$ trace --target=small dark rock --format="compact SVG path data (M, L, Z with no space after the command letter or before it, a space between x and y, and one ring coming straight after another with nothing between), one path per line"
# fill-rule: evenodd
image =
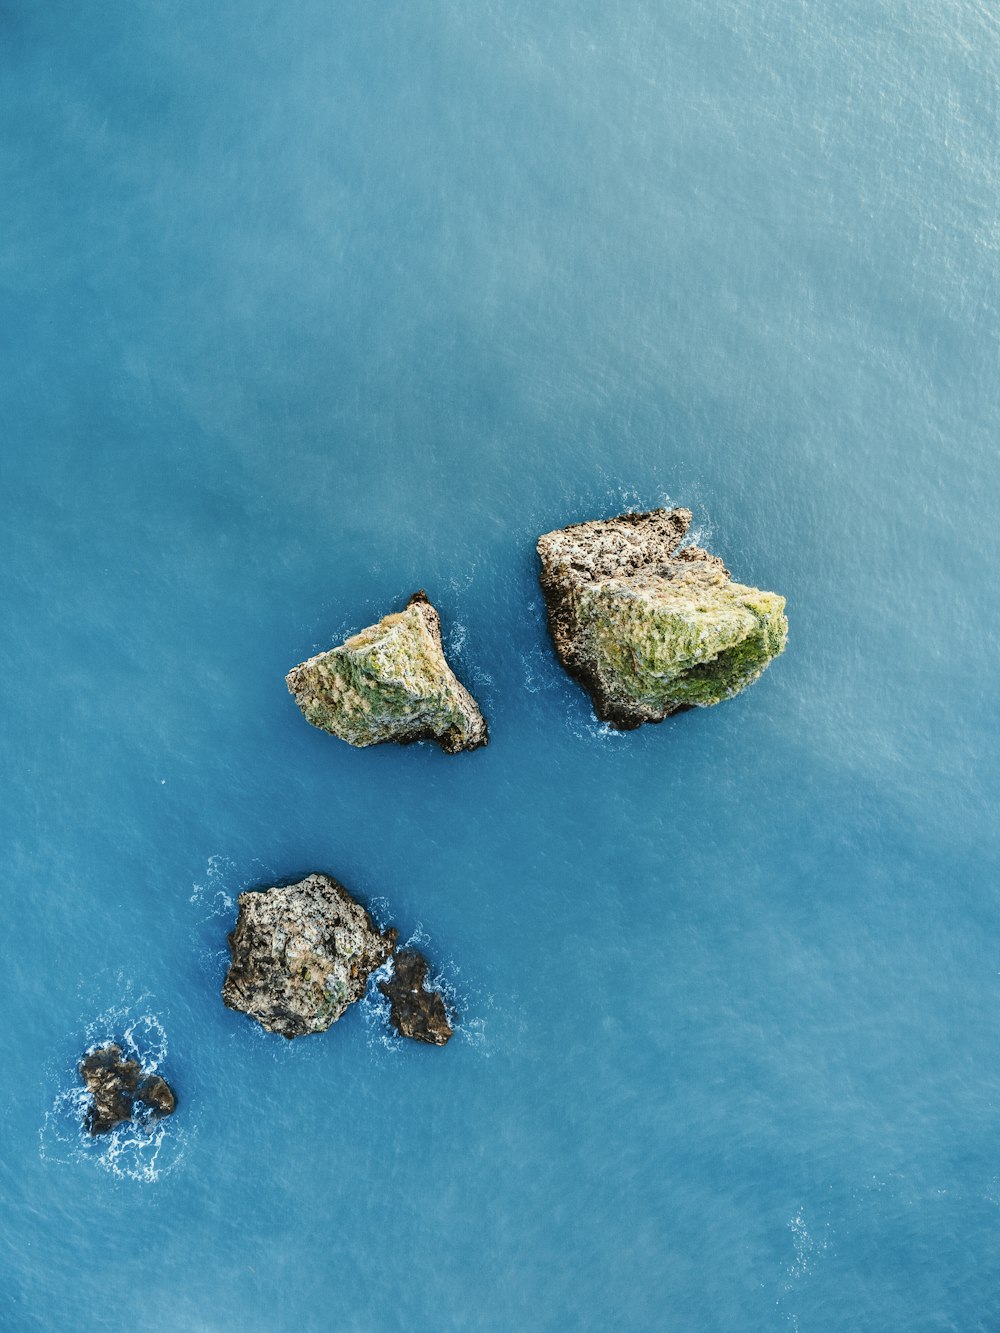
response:
M141 1065L136 1060L124 1058L120 1046L110 1044L86 1055L79 1066L79 1072L93 1098L86 1114L86 1127L91 1135L104 1134L133 1117L137 1100L149 1106L157 1117L172 1114L176 1105L175 1095L164 1079L156 1074L143 1077Z
M176 1107L176 1098L173 1091L164 1079L157 1075L151 1075L139 1087L137 1091L137 1098L152 1109L158 1116L166 1116L172 1114Z
M394 956L394 970L391 980L378 982L380 991L391 1003L390 1020L401 1036L436 1045L444 1045L453 1034L441 993L424 988L428 965L422 955L414 951L401 951Z

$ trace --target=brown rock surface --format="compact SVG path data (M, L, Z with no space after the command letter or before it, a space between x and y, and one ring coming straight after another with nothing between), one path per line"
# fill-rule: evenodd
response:
M315 872L297 884L240 893L237 925L229 938L232 961L221 992L225 1004L257 1020L267 1030L290 1038L326 1030L365 992L369 975L390 956L396 940L396 931L380 932L365 909L333 878Z
M390 1020L400 1035L431 1044L444 1045L454 1033L449 1022L443 998L439 992L427 989L425 983L429 965L420 953L406 950L396 954L393 961L393 975L389 981L379 981L379 989L390 1001Z
M137 1060L123 1057L122 1049L113 1043L86 1054L78 1069L93 1099L85 1115L87 1129L93 1136L109 1132L117 1125L132 1119L136 1112L136 1102L149 1107L158 1118L171 1114L177 1105L175 1095L165 1080L157 1074L145 1075Z

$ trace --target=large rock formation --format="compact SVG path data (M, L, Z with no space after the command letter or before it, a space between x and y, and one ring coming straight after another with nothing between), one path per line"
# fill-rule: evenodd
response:
M710 706L734 695L753 682L786 645L785 598L733 582L722 561L697 547L680 547L693 517L688 509L659 510L576 524L544 535L538 540L542 584L553 642L564 667L590 694L598 717L620 729L631 729L688 708Z
M388 980L379 982L379 990L390 1000L390 1020L401 1036L436 1045L444 1045L453 1034L441 993L426 988L427 962L420 953L403 949L394 956L392 977Z
M120 1123L130 1120L143 1105L156 1117L169 1116L175 1109L176 1099L172 1089L161 1076L154 1074L145 1075L138 1061L124 1057L121 1048L113 1043L86 1054L79 1067L79 1072L93 1099L86 1111L86 1126L91 1135L107 1133Z
M488 743L487 725L474 699L455 676L444 657L438 613L422 591L415 593L402 612L391 614L333 648L293 668L286 677L288 687L308 721L360 748L387 741L406 743L426 739L435 740L446 753L475 749Z
M232 961L221 992L225 1004L256 1019L264 1028L289 1038L327 1030L365 991L370 974L387 960L396 944L396 931L380 932L369 915L336 880L322 874L312 874L295 885L240 893L237 925L229 938Z

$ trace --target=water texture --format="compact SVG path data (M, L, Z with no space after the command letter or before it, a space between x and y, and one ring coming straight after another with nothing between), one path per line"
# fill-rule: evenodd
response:
M1000 18L980 0L548 0L447 4L426 0L7 1L0 6L0 287L5 851L0 1326L14 1330L677 1330L994 1330L1000 1327L1000 904L997 863L998 162ZM741 699L622 736L603 728L551 655L536 578L535 536L563 523L671 501L692 507L701 539L743 580L788 596L789 650ZM397 1042L373 998L323 1036L286 1044L223 1008L218 996L238 891L316 869L331 873L426 951L462 1019L443 1051ZM286 670L424 587L440 610L449 651L491 722L490 748L450 759L431 746L355 751L303 723L282 682ZM180 1101L160 1140L91 1145L74 1127L75 1064L86 1044L114 1036L159 1061Z

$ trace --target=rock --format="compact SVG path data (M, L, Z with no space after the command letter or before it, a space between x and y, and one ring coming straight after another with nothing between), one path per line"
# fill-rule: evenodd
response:
M164 1078L154 1074L145 1076L137 1060L124 1058L120 1047L113 1043L85 1055L78 1070L93 1098L86 1114L87 1129L93 1135L107 1133L120 1123L130 1120L136 1113L136 1102L148 1107L157 1118L172 1114L176 1106L176 1097Z
M661 509L578 524L543 535L538 542L542 585L554 647L565 668L590 694L598 717L619 729L631 729L686 709L713 705L740 692L754 681L785 647L787 632L784 597L733 582L721 560L695 546L679 548L691 522L691 511Z
M221 993L225 1004L252 1017L266 1029L290 1038L327 1029L355 1002L363 997L371 974L393 956L392 978L379 982L379 989L391 1001L390 1020L402 1036L443 1046L453 1034L441 994L425 988L428 963L419 953L407 950L394 954L398 936L393 928L381 933L367 913L334 878L314 873L295 885L240 893L237 925L229 938L232 961Z
M257 1020L264 1028L289 1038L327 1030L365 991L369 975L389 957L397 941L396 931L379 932L369 915L336 880L322 874L312 874L297 884L240 893L237 925L229 938L232 961L221 993L225 1004Z
M391 1001L390 1020L401 1036L436 1045L444 1045L454 1033L448 1018L441 993L424 988L428 965L422 955L414 951L400 951L393 959L393 974L390 980L378 982L379 990Z
M123 1059L121 1049L116 1045L110 1045L84 1056L79 1072L92 1096L92 1102L87 1112L86 1122L89 1132L94 1135L108 1132L118 1124L131 1118L135 1093L141 1074L141 1068L137 1061Z
M164 1116L172 1114L176 1107L176 1099L172 1089L162 1077L154 1075L146 1079L139 1092L140 1099L160 1116Z
M435 741L449 754L488 744L487 724L471 694L461 685L446 661L442 645L439 615L423 591L415 593L402 612L391 614L333 648L291 669L285 680L307 721L360 748L390 740L403 744L426 739Z

